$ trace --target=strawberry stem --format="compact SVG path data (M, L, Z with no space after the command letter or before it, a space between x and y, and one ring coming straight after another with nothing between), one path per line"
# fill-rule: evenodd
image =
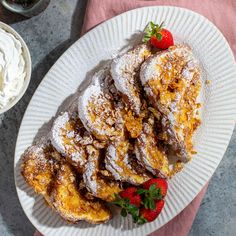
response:
M124 217L126 217L128 213L131 214L134 221L135 223L138 219L139 213L139 208L132 204L130 204L130 200L128 199L121 198L119 194L115 194L116 200L115 199L112 203L116 205L121 207L121 211L120 214Z
M147 222L147 220L145 218L141 217L140 216L136 222L137 224L141 225Z
M155 36L159 41L162 40L162 36L161 32L163 28L164 24L164 20L163 23L162 21L160 25L156 24L151 21L151 22L148 23L144 30L145 34L142 41L145 43L146 43L150 40L152 36Z
M159 200L163 198L161 193L161 189L159 188L157 188L156 184L152 184L149 188L148 190L144 189L138 189L137 192L138 194L142 195L142 202L145 208L147 209L151 209L151 210L155 209L155 200Z

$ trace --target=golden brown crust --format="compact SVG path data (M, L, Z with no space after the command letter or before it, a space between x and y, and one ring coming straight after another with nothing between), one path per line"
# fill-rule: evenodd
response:
M84 220L94 224L106 222L111 218L111 213L105 206L103 203L95 199L89 200L81 195L79 188L79 183L77 183L77 177L73 168L66 164L64 158L57 153L48 141L46 143L35 145L26 150L22 157L23 162L22 167L22 174L28 184L33 188L36 193L43 195L47 203L60 214L62 218L69 222L75 223L81 220Z
M145 168L141 167L136 158L133 152L133 145L128 142L130 141L126 140L120 140L115 143L109 145L107 150L105 159L106 167L113 175L116 180L119 180L123 182L127 182L135 185L139 185L143 183L152 177L149 173L146 172Z
M133 111L135 115L139 115L141 111L142 102L141 101L141 94L140 83L138 77L138 72L143 61L148 58L151 54L150 47L146 44L141 44L124 54L119 56L112 61L111 68L111 74L114 80L116 88L121 94L124 102L129 109Z
M143 123L143 128L142 132L135 142L135 153L137 158L144 167L156 176L165 177L169 176L168 175L169 169L169 163L167 157L164 152L164 151L159 148L158 146L157 137L154 131L154 117L150 116L148 120Z
M50 196L51 202L55 209L60 214L62 218L70 222L75 223L81 220L84 220L90 223L95 224L107 222L111 217L111 213L108 208L106 208L103 204L98 201L89 201L82 196L78 189L76 178L75 174L71 167L67 164L62 164L56 176L52 190Z
M117 138L123 135L123 121L121 115L120 109L116 108L114 102L114 95L110 93L109 88L105 87L111 85L106 81L111 80L109 73L107 69L103 69L96 73L95 73L90 84L82 94L79 98L78 103L79 108L78 113L80 118L87 130L93 134L97 139L104 142L108 142Z
M115 179L110 179L103 175L104 171L103 172L99 171L101 170L100 161L101 163L101 156L99 150L95 149L92 145L87 147L88 157L89 155L88 161L85 167L85 171L83 175L83 178L87 188L93 195L101 199L109 202L114 200L115 198L115 194L117 194L122 190L120 186L120 183L114 180Z
M22 156L22 161L21 172L27 183L33 188L36 193L41 194L47 199L51 185L55 177L56 172L58 167L58 162L55 158L55 154L53 149L51 145L47 143L43 143L29 147Z
M93 142L93 138L91 136L85 129L80 120L77 116L77 113L71 114L68 112L64 112L56 118L52 127L51 132L50 138L53 145L55 149L65 157L69 163L75 167L79 173L83 173L83 169L85 164L87 160L87 156L85 148L85 144L90 144Z
M198 63L194 57L190 48L185 45L178 45L171 47L167 50L160 52L152 56L146 61L144 63L141 68L140 77L146 93L152 106L161 112L161 120L163 131L163 136L165 141L176 153L179 157L181 161L188 161L193 151L191 141L194 129L193 127L187 129L189 121L196 128L199 124L199 120L196 116L196 99L200 90L200 69ZM195 90L195 92L187 92L190 90Z

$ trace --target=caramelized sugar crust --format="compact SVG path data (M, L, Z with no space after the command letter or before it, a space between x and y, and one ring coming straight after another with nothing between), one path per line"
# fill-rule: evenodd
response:
M141 68L140 77L146 93L148 97L150 105L160 112L164 142L171 147L176 153L179 156L180 160L185 162L189 160L193 152L192 137L194 132L199 125L200 121L197 111L199 107L197 100L201 87L200 76L200 69L198 63L194 57L191 49L185 45L176 45L165 51L160 52L152 56L146 61L143 64Z
M84 220L94 224L105 222L111 218L111 214L110 212L103 203L97 200L89 200L86 194L81 194L79 186L77 172L73 167L66 163L64 158L51 146L50 141L43 144L37 144L29 148L22 156L22 174L28 184L33 188L36 193L43 195L48 204L56 211L59 213L62 218L71 223L75 223L81 220Z

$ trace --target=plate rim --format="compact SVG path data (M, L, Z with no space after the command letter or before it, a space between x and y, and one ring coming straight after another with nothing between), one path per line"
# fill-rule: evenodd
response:
M22 125L25 119L25 117L28 111L33 99L38 91L39 87L45 82L45 78L51 73L57 65L69 51L77 45L82 39L86 39L92 33L97 30L97 27L102 27L112 21L127 14L133 14L130 12L140 11L148 9L157 8L167 9L169 8L177 10L184 11L197 16L201 18L213 27L217 31L224 41L225 46L227 46L228 52L228 57L230 56L236 66L235 62L235 58L231 48L227 40L223 34L217 26L207 18L199 13L196 12L187 8L167 5L163 5L161 6L149 6L139 7L122 13L102 22L95 26L76 40L73 44L68 47L54 63L48 71L44 76L39 84L35 90L25 110L19 129L17 136L15 147L14 158L14 181L18 199L23 210L28 219L31 223L39 232L43 232L38 227L37 223L33 222L33 218L29 215L23 206L23 204L19 195L19 188L17 185L17 170L16 166L17 162L17 147L19 144L20 134L22 130ZM227 145L223 153L220 161L217 165L215 169L211 174L205 184L207 183L215 172L223 158L229 144L234 129L234 125L232 125L229 131L230 135L229 136ZM185 207L181 208L179 212L173 215L173 217L160 226L158 229L165 225L169 222L176 216L191 203L200 192L205 185L203 185L201 189L196 193L192 200L188 202L188 203ZM232 113L234 113L234 117L236 114L236 108ZM236 68L234 70L236 73ZM236 102L236 96L235 99ZM236 105L235 103L235 109Z

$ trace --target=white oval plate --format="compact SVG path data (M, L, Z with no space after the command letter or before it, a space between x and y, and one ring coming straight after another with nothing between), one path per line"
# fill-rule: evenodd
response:
M38 230L45 235L141 235L145 235L161 227L184 209L195 197L210 178L221 160L229 142L233 130L236 113L236 69L233 55L224 37L214 25L202 16L186 9L166 6L162 7L146 7L130 11L120 15L96 27L81 38L63 54L47 74L36 91L25 113L19 132L15 153L15 179L17 192L22 206L29 219ZM77 225L70 225L65 222L46 205L41 197L37 195L27 186L20 173L19 164L20 156L31 143L37 133L43 130L44 126L56 113L58 108L65 99L74 92L85 78L86 73L103 61L111 58L114 52L131 42L139 30L143 30L149 21L159 22L164 21L166 26L178 40L188 43L193 49L203 68L203 86L201 99L203 103L202 114L202 124L197 132L195 140L195 146L198 153L191 162L187 164L183 171L169 181L169 189L164 209L158 218L154 222L137 227L133 224L131 219L124 219L118 216L114 217L109 223L95 226L82 222ZM211 81L210 85L205 84L206 79Z

